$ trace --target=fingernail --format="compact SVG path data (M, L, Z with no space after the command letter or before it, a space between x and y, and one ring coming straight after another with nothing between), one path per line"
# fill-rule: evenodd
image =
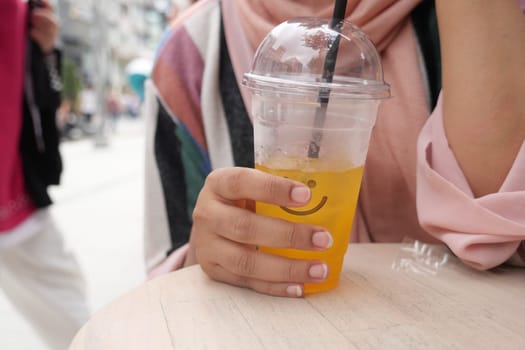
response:
M322 279L322 280L326 279L326 278L328 274L328 268L326 264L321 264L317 265L314 265L310 267L309 271L309 275L311 278L318 279Z
M291 199L295 201L296 202L303 203L307 202L310 198L310 191L308 188L304 187L296 187L292 189L291 194Z
M313 234L312 239L312 243L317 247L327 249L332 247L334 241L330 233L325 231L321 231L323 232L317 232Z
M297 285L292 285L287 287L286 291L289 297L301 297L303 294L303 290L301 286Z

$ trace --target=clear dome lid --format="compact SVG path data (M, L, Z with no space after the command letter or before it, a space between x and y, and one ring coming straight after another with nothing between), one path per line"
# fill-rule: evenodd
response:
M379 54L373 43L358 27L347 21L341 21L338 29L330 28L330 19L314 18L294 18L277 26L265 37L255 53L250 71L244 75L243 85L254 91L272 91L280 93L301 94L319 94L325 92L331 96L336 95L347 98L358 98L381 99L390 97L390 86L385 83Z

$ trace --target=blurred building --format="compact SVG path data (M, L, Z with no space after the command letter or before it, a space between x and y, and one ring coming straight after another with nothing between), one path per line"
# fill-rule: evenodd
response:
M171 7L171 0L54 0L61 24L61 43L65 57L72 59L76 64L84 80L89 80L97 84L96 80L105 79L104 85L111 85L119 88L126 84L125 68L130 61L137 58L152 58L166 24L166 19Z

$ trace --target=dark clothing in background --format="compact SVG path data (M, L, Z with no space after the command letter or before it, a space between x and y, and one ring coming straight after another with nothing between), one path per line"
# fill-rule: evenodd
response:
M53 80L53 73L58 74L60 65L60 53L55 50L51 57L45 57L39 46L30 41L26 61L26 82L28 73L32 77L33 93L31 98L26 91L24 97L22 134L20 140L20 148L22 159L24 177L27 191L37 208L41 208L51 204L51 199L47 191L47 186L59 184L62 167L62 162L59 150L59 133L56 123L56 112L60 104L61 96L60 89ZM33 103L38 111L36 115L30 110ZM39 138L44 148L38 146ZM37 130L41 128L41 135Z

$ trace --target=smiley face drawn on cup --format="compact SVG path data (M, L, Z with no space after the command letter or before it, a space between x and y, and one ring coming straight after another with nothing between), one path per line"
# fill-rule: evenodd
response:
M320 210L326 203L328 199L328 197L327 196L323 196L320 202L314 207L310 209L306 210L295 210L287 207L281 206L280 207L281 209L290 214L298 216L304 216L313 214ZM317 186L316 185L316 181L311 179L306 182L306 185L311 189L312 189Z

